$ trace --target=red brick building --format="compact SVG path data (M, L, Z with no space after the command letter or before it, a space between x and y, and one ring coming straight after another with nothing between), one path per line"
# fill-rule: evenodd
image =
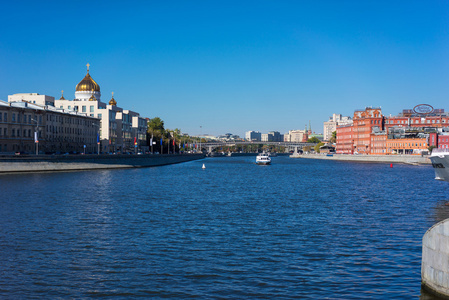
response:
M354 112L353 123L353 127L354 153L363 154L369 154L371 151L371 134L373 131L373 127L377 127L380 131L383 127L383 117L380 108L365 108L365 110L358 110Z
M445 114L443 109L435 109L432 114L423 115L415 114L412 109L405 110L398 116L391 116L387 117L383 116L380 108L365 108L365 110L358 110L354 112L353 125L337 126L337 133L336 152L343 154L374 154L381 155L402 153L400 154L417 154L428 149L427 147L434 145L440 148L449 148L449 133L437 133L436 130L443 127L449 127L449 115ZM427 136L427 138L423 138L423 134Z
M438 145L437 143L438 148L444 149L448 149L449 147L449 133L445 133L438 136Z
M337 131L336 140L336 153L343 154L353 154L353 127L351 123L350 125L346 125L338 126L336 130Z
M387 136L385 132L381 132L383 133L376 134L372 133L371 136L371 147L370 154L379 155L383 155L387 154L386 148L387 150L386 144L387 140Z

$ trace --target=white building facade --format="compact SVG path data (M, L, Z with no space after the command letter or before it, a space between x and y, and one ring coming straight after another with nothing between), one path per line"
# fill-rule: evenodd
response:
M245 139L248 141L261 141L261 133L257 131L247 131L245 134Z
M289 132L284 134L284 142L304 142L306 141L308 136L308 132L305 130L290 130Z
M348 125L352 124L352 118L347 116L344 117L340 114L333 114L329 119L329 120L323 123L323 140L325 141L329 141L332 136L332 133L337 130L337 126L344 125Z
M121 152L148 151L148 147L146 143L147 119L140 117L139 113L130 110L126 110L118 106L113 94L108 103L102 102L101 97L100 87L90 75L88 64L87 74L76 87L75 95L75 99L71 100L67 100L62 95L60 99L55 101L55 107L88 114L86 115L100 119L100 125L98 129L100 137L101 148L101 152Z

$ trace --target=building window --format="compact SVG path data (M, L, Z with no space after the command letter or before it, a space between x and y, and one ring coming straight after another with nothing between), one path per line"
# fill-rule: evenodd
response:
M98 114L98 118L101 119L102 118L102 114Z
M7 137L7 128L4 128L4 136Z
M92 104L90 107L90 112L94 112L94 107Z
M69 110L71 110L71 106L69 104L68 109Z
M15 122L16 118L16 116L14 112L12 115L12 122Z
M86 106L82 106L82 112L86 112Z
M15 137L15 129L12 129L11 134L12 137Z
M5 111L4 116L4 121L7 122L7 114Z

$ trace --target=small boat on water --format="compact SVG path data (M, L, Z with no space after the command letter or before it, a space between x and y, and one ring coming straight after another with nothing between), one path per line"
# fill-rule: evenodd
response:
M269 165L271 163L271 159L269 155L266 153L260 153L256 158L256 164L261 165Z
M435 179L449 182L449 149L433 149L430 159L432 163L432 165L435 171Z

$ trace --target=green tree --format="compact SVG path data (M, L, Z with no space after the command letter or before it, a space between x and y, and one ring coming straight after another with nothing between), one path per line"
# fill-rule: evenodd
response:
M153 137L153 141L156 142L153 149L154 152L161 152L160 140L165 134L164 123L159 117L155 117L155 118L149 120L147 124L148 128L147 129L147 138L148 144L151 148L150 142L149 144L151 138ZM165 146L165 142L164 141L164 147L167 147Z
M433 150L433 149L438 147L434 145L430 146L429 145L428 149L431 154Z
M307 142L312 143L320 143L321 141L316 137L312 137L308 139Z
M148 125L147 133L151 136L151 135L155 136L160 137L165 134L164 123L159 117L155 117L155 118L149 120L147 125Z
M314 149L316 153L320 153L320 147L324 145L324 144L323 142L319 142L318 144L314 146Z
M332 136L329 141L331 143L336 143L336 139L337 133L338 132L334 131L332 132Z

